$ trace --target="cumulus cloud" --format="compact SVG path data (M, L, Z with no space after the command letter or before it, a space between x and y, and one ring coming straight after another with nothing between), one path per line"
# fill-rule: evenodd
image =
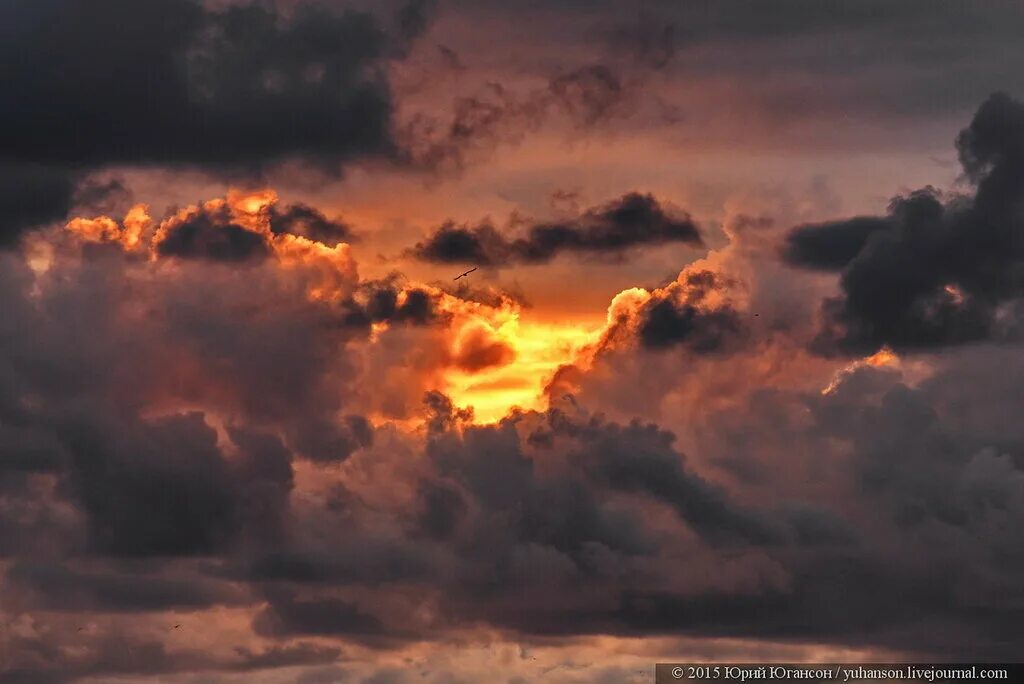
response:
M273 233L288 233L304 237L333 246L339 242L352 242L354 237L352 228L340 219L329 219L315 208L301 204L296 204L279 211L275 206L271 206L270 228Z
M1016 335L1012 303L1022 295L1019 227L1023 219L1021 200L1024 184L1024 106L1006 95L997 93L985 101L956 141L964 171L975 185L972 194L945 197L930 187L893 199L886 217L862 217L813 226L798 227L789 234L784 255L793 265L839 270L842 293L823 305L825 327L817 343L820 349L871 353L885 344L899 350L962 344Z

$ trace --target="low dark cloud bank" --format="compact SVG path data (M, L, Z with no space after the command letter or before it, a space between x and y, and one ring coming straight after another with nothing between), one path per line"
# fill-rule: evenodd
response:
M620 257L630 249L647 245L661 245L675 243L703 246L698 226L686 214L675 218L650 194L629 193L605 205L593 208L573 219L562 222L539 222L530 224L523 237L507 236L489 223L468 227L449 223L442 226L411 250L412 255L422 260L440 263L459 263L492 266L545 263L562 254Z

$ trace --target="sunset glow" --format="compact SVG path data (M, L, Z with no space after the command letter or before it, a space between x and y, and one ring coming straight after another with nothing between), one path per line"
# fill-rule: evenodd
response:
M485 424L500 420L512 407L534 410L547 408L543 389L559 366L575 361L582 349L598 340L601 330L583 327L569 323L563 325L531 323L517 317L506 321L497 331L515 352L514 359L506 364L471 373L454 370L446 377L449 394L459 407L472 407L477 422Z

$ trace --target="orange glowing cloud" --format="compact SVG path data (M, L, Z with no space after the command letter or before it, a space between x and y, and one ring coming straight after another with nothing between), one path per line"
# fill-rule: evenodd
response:
M483 322L477 321L464 326L455 342L453 349L454 362L457 367L465 371L472 373L491 367L506 365L514 360L516 355L514 348L501 337L499 333Z
M138 248L142 243L144 233L153 222L148 213L148 205L138 204L131 208L121 223L107 216L101 216L91 219L77 217L70 220L64 228L86 242L105 242L118 243L125 249L130 251Z
M287 268L301 270L308 282L308 294L311 299L329 301L336 301L351 294L355 283L359 280L357 265L348 244L340 243L332 247L301 236L284 234L275 237L271 244L273 249L281 264Z
M841 385L843 381L860 368L868 367L875 368L899 368L901 364L900 358L888 347L883 347L876 353L862 359L858 359L837 371L828 385L820 391L822 395L827 395L832 393Z

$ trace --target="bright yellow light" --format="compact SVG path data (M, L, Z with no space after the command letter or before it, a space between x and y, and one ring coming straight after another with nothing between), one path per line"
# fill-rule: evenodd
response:
M586 327L570 322L562 324L532 323L520 320L505 321L499 331L502 337L515 351L514 360L507 364L475 372L453 371L448 375L449 393L456 405L463 408L472 405L477 423L492 423L502 419L514 405L526 409L543 409L543 388L560 365L573 362L582 348L597 341L602 331L600 326Z

